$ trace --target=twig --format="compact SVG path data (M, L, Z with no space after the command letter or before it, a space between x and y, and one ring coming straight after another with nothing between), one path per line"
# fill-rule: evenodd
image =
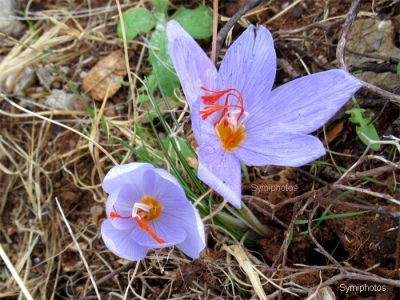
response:
M316 239L313 234L312 231L311 224L312 226L312 221L316 212L319 207L319 204L317 204L313 209L310 215L309 214L308 225L308 233L310 237L321 253L328 259L333 263L334 263L340 272L344 272L344 268L343 267L332 255L328 253Z
M98 299L102 300L101 299L96 283L88 264L84 256L79 244L76 239L72 230L66 218L62 208L57 198L55 198L56 203L61 214L64 222L75 244L80 255L84 265L87 271Z
M302 0L297 0L289 5L281 11L272 17L267 21L266 20L265 24L268 24L272 22L280 17L285 14L295 6L299 4Z
M317 29L315 28L321 29L325 31L328 31L344 22L344 19L339 19L326 24L324 23L328 22L327 20L323 20L313 23L307 25L299 28L284 30L280 30L275 34L282 35L289 35L298 33L302 33L303 31L307 31L313 29Z
M351 26L357 14L358 8L361 0L353 0L347 17L345 22L343 26L343 30L337 48L336 54L340 68L348 72L347 64L346 66L344 55L346 46L347 37L350 31ZM399 105L400 105L400 95L395 94L387 91L376 86L372 84L362 81L365 89L369 90L368 91L381 96Z
M369 190L356 187L349 186L340 184L334 184L332 187L334 188L346 190L350 190L356 192L358 192L370 195L374 197L385 199L395 204L400 205L400 200L395 199L395 198L390 195L381 193L374 192Z
M212 42L211 59L214 64L216 63L216 56L217 58L216 51L217 43L218 25L218 0L213 0L213 31Z
M381 277L373 274L366 275L357 273L349 272L345 271L347 272L340 274L334 276L322 283L320 287L323 287L332 285L341 280L346 279L365 281L374 282L378 283L385 284L396 287L400 287L400 281Z
M348 72L348 69L345 62L344 53L348 34L350 31L351 26L357 14L360 1L361 0L353 0L347 17L343 26L343 29L342 34L338 43L336 53L338 59L339 67L344 70Z
M222 47L222 45L228 33L238 20L247 12L260 4L264 0L252 0L248 2L237 11L221 29L218 33L217 39L216 46L215 56L218 57L219 52Z
M380 175L384 173L390 172L396 170L396 167L391 165L386 165L388 166L383 166L375 168L370 170L359 172L355 172L354 174L348 175L345 179L349 181L352 181L360 179L367 176L372 177ZM398 163L399 165L400 163L400 162Z
M115 276L132 268L137 262L132 262L134 261L130 262L125 265L124 265L110 273L103 277L97 281L97 285L100 285L110 280Z

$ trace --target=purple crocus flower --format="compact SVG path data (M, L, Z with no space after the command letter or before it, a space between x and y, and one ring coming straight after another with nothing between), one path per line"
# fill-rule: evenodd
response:
M199 147L199 160L198 177L236 207L241 207L241 176L240 161L249 166L275 165L295 167L304 165L324 155L326 151L319 139L308 134L316 130L329 120L351 97L362 86L358 80L344 71L336 69L310 75L289 82L271 91L276 73L276 57L271 34L265 27L261 26L257 29L251 25L229 48L218 70L199 46L183 29L176 21L170 21L167 26L169 52L191 111L192 128Z
M186 254L193 258L198 258L200 253L205 246L204 226L197 211L187 199L184 192L175 177L166 171L155 167L147 163L131 163L113 167L107 174L103 182L103 189L109 194L106 204L107 219L103 223L101 229L102 237L107 247L116 255L129 260L139 260L143 258L150 248L160 248L175 245Z

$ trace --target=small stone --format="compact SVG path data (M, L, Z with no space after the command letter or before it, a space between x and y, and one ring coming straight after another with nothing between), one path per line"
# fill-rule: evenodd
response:
M110 54L98 61L96 65L90 70L86 76L83 81L83 88L85 92L90 94L95 100L99 101L103 101L106 97L110 98L121 88L123 79L127 74L125 63L124 53L118 50L110 53ZM108 94L106 94L108 89Z
M354 22L351 28L346 46L352 51L363 54L374 54L389 57L394 57L400 59L400 49L395 46L395 28L391 20L367 19L361 19ZM346 53L346 62L348 66L359 66L368 62L376 62L381 63L382 61L378 59L350 53Z
M22 72L20 72L14 73L10 75L3 81L2 86L4 90L8 93L12 93L18 95L23 95L25 90L30 87L35 83L36 79L36 73L34 69L29 66L24 68Z
M40 65L36 67L36 73L40 83L48 89L50 89L51 86L55 79L55 78L52 74L52 72L48 66L46 66Z
M50 94L45 101L45 104L53 108L58 109L63 109L72 110L75 108L77 100L74 94L70 93L67 93L63 90L59 89L52 89Z
M16 1L14 0L0 0L0 32L7 34L13 35L17 35L22 29L22 26L18 20L15 16Z

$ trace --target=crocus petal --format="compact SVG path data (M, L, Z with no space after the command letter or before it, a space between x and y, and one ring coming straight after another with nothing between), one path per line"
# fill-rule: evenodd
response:
M143 259L148 251L148 248L140 245L130 238L131 230L116 230L111 224L110 220L105 220L102 224L101 228L101 232L103 240L108 249L116 255L123 258L134 261Z
M201 140L201 128L205 122L201 119L200 112L202 104L200 98L199 99L199 100L195 102L192 106L191 111L191 125L194 136L196 140L196 141L200 142Z
M150 196L156 199L162 203L163 206L170 202L177 204L187 203L188 201L186 198L185 193L183 189L179 184L177 180L168 172L162 169L157 168L153 168L146 171L143 178L143 188L145 195Z
M121 216L128 217L132 215L132 210L134 203L140 201L141 195L135 187L131 185L122 185L120 190L112 192L109 196L106 202L106 213L108 218L110 218L111 223L116 229L123 230L127 230L131 229L135 226L135 222L132 218L128 219L115 218L111 219L110 216L111 212L117 213Z
M245 164L251 166L259 166L272 165L298 167L317 159L325 154L325 150L319 139L311 135L297 134L287 134L287 133L280 135L269 134L267 130L256 135L251 136L249 133L248 137L239 148L234 150L234 154Z
M205 247L205 232L203 223L198 212L196 208L189 204L180 209L179 221L185 229L187 233L186 239L182 242L176 245L177 247L187 255L195 259L199 258L201 252Z
M183 91L190 107L191 107L198 98L201 92L200 87L205 86L214 89L217 76L217 72L215 67L205 53L189 34L177 22L173 20L168 22L167 27L168 47L169 53L176 71L181 83Z
M160 217L153 221L147 223L158 237L167 243L160 243L153 239L149 233L143 229L138 226L133 230L131 235L133 239L143 246L151 248L162 248L174 245L179 243L186 239L187 233L182 227L178 227L175 222L176 218L177 210L172 214L167 214L163 211Z
M204 121L200 119L200 110L202 106L201 101L197 101L194 105L191 113L192 129L196 139L199 144L198 159L199 163L198 174L199 179L213 189L234 206L240 208L241 204L241 173L239 160L232 155L223 150L221 142L217 136L213 122L215 122L214 117Z
M271 132L306 133L310 133L318 129L330 119L354 94L362 85L358 79L341 70L329 70L300 78L289 82L272 91L269 98L265 103L265 107L255 116L249 116L247 127L250 128L256 126L262 127Z
M143 174L145 170L155 168L151 164L145 163L131 163L127 164L115 166L108 172L103 181L102 185L104 190L109 194L113 192L114 190L118 190L123 184L130 185L135 185L140 187L141 185Z
M241 204L241 175L240 162L234 155L223 150L220 142L214 133L209 133L202 130L202 139L204 143L200 144L198 156L199 161L198 176L201 180L214 190L234 206L240 208Z
M245 110L251 114L261 106L264 105L267 98L271 91L275 77L276 69L276 55L273 44L273 39L271 34L265 27L261 26L257 30L251 25L228 49L226 54L221 64L218 74L218 89L222 90L230 88L235 88L242 92L243 98L245 102Z

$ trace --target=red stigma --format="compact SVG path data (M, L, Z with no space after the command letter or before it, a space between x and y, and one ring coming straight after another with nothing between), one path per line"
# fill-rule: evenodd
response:
M215 91L203 86L199 87L204 91L211 93L210 95L205 95L201 97L202 101L205 105L204 110L199 111L203 120L207 120L206 119L218 111L222 111L220 116L214 125L216 125L221 122L230 108L240 108L240 113L237 120L239 120L244 113L244 101L241 93L239 90L232 88L220 91ZM225 95L225 100L224 105L214 104ZM230 97L234 97L240 104L234 104L230 103Z
M113 210L110 214L109 216L111 220L116 219L114 218L125 219L129 219L133 217L129 216L121 216L116 210L115 206L113 204Z
M156 241L157 243L161 244L165 244L166 242L166 241L157 236L152 229L144 220L139 218L139 217L134 218L134 219L138 225L150 235L152 239Z
M166 242L155 234L151 227L143 220L143 213L145 213L146 212L141 210L137 213L140 215L134 218L131 216L121 216L116 210L115 206L113 204L113 210L109 215L110 219L113 220L117 218L122 219L134 219L141 229L145 230L151 237L155 241L160 244L165 244Z

